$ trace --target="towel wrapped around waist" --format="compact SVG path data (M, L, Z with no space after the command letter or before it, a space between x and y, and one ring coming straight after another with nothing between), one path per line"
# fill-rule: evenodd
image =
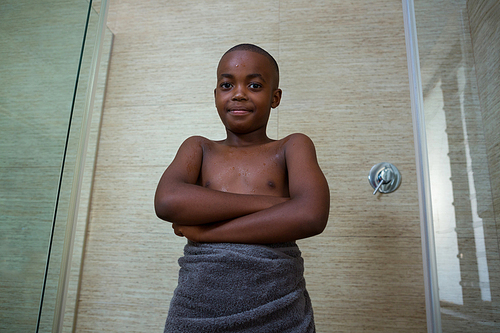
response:
M172 333L177 332L187 333L246 332L252 333L291 332L304 333L315 332L311 302L305 287L303 260L298 246L294 243L286 243L267 245L258 245L223 243L196 243L188 241L184 249L184 256L179 259L180 268L178 285L172 298L164 332Z

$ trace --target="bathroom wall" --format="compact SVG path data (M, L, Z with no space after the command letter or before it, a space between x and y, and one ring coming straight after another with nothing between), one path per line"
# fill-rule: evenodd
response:
M216 66L223 52L237 43L248 42L262 46L275 56L281 68L282 103L271 115L268 132L272 138L281 138L292 132L304 132L314 140L320 163L331 186L331 211L329 225L323 234L299 242L306 264L306 280L313 302L318 332L357 331L384 332L426 332L425 306L413 140L402 9L401 1L286 1L228 2L112 0L107 24L115 36L110 64L85 247L75 331L132 332L161 331L167 314L169 301L177 282L178 265L185 239L174 236L170 224L155 217L153 199L157 182L183 140L193 134L221 140L225 135L212 101ZM375 195L366 178L372 165L385 161L394 163L402 173L404 181L397 191L388 195Z

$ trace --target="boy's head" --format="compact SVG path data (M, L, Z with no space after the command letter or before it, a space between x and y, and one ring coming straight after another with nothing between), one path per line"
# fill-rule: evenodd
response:
M272 108L276 108L280 103L282 91L278 88L279 78L279 72L278 67L274 59L269 53L257 46L249 44L240 44L227 51L222 57L217 68L217 85L214 91L216 105L219 115L227 130L234 133L244 134L256 132L265 134L268 119Z
M221 60L229 53L236 51L249 51L257 53L265 56L271 63L274 69L274 72L276 76L276 87L274 88L278 88L279 84L279 67L276 61L272 55L262 48L256 45L252 44L240 44L231 48L227 51L224 54L221 59Z

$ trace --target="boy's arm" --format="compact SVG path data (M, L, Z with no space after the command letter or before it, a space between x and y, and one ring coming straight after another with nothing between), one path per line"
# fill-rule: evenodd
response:
M161 177L156 191L154 203L157 216L164 220L179 224L194 225L216 222L235 218L262 210L287 200L287 198L274 197L261 195L250 195L229 193L213 190L197 185L203 158L203 143L206 139L199 137L190 137L180 147L175 158Z
M227 221L200 226L188 226L174 225L176 234L185 236L189 239L199 242L220 242L253 243L265 244L290 241L313 236L322 232L326 226L330 204L328 184L318 164L313 143L307 136L299 134L293 134L285 145L285 155L289 181L290 200L283 202L268 209Z

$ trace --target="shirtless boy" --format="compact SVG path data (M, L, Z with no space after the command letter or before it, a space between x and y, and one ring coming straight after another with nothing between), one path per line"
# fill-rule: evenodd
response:
M160 179L155 198L156 215L164 220L172 222L175 234L186 237L189 245L209 243L262 244L272 244L292 242L321 233L326 225L329 212L329 191L327 182L318 164L313 143L305 134L292 134L280 140L270 139L265 132L271 110L280 104L282 92L279 88L279 71L275 60L264 50L254 45L241 44L227 51L220 60L217 70L217 85L214 91L216 108L226 130L226 140L214 141L198 136L188 138L180 147L176 156ZM254 327L248 332L259 332Z

